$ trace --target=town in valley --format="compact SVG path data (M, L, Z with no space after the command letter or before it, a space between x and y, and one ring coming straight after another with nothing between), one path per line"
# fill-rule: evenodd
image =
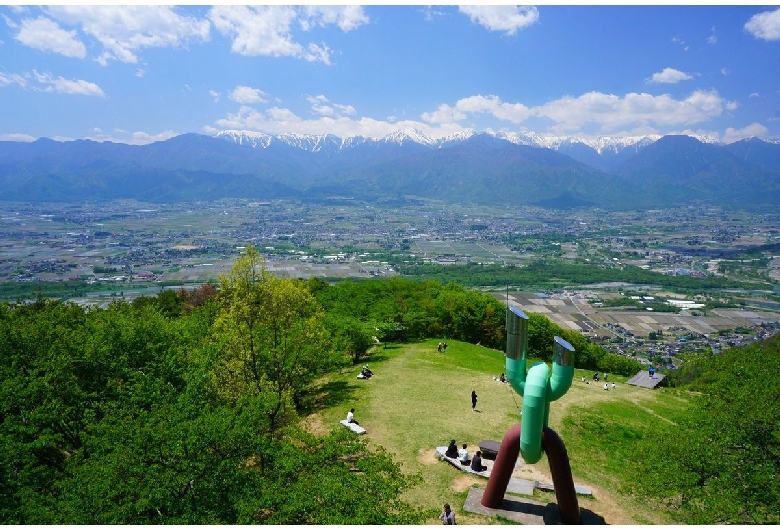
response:
M520 275L525 265L548 257L608 270L635 267L669 276L724 277L762 288L686 289L608 281L558 286L478 286L527 312L545 315L562 328L577 331L604 345L609 351L672 367L684 351L719 351L766 338L780 327L780 214L733 211L706 205L653 210L617 211L595 209L552 210L528 206L508 207L471 206L418 199L381 203L336 198L319 202L237 199L202 202L163 204L122 201L103 203L0 203L0 286L6 301L21 299L14 287L69 282L83 282L83 292L66 298L80 304L106 305L117 299L131 300L140 295L154 296L163 289L191 288L209 282L216 283L249 244L258 249L265 258L267 270L275 275L336 281L346 278L377 278L401 275L406 264L433 264L450 267L470 265L515 267Z

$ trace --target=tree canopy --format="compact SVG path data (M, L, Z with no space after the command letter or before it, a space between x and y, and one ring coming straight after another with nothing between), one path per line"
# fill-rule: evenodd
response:
M208 289L198 294L174 293L135 303L116 302L104 310L55 301L0 305L0 484L0 521L11 524L412 524L424 521L425 514L399 499L402 492L417 479L404 475L391 457L345 430L318 437L300 430L295 396L340 356L329 347L322 311L304 281L276 279L264 273L251 250L223 280L219 295Z
M660 424L648 431L638 448L639 458L635 468L636 492L658 499L659 503L687 524L780 524L780 480L780 412L777 407L780 397L780 338L776 336L759 344L728 350L722 354L697 358L688 369L690 382L680 388L696 392L695 404L682 421L675 425Z

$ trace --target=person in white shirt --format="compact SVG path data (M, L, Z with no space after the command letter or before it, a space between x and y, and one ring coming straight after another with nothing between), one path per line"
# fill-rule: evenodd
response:
M354 418L354 408L352 408L348 413L346 419L348 423L353 423L357 425L359 425L359 424Z
M461 464L465 465L469 464L469 454L467 450L467 444L463 443L462 447L458 452L458 457Z

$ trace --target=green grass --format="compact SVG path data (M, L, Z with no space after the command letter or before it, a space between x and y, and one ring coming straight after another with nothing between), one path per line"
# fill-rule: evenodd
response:
M486 479L463 473L433 457L434 447L446 445L453 437L458 444L467 443L472 453L482 439L501 440L507 431L520 421L519 408L523 400L509 387L491 379L504 371L504 352L449 340L447 354L436 352L437 339L424 342L376 348L368 362L376 376L367 381L355 379L360 366L343 370L324 381L331 395L322 395L317 417L327 429L340 428L338 422L354 406L356 418L366 429L369 442L383 447L394 456L406 473L419 475L421 482L405 495L405 499L431 511L431 523L435 523L441 504L448 502L454 506L460 521L475 524L498 524L500 520L473 514L460 513L470 486L485 487ZM627 495L624 473L634 457L633 445L657 422L674 422L684 410L688 401L685 394L667 389L651 390L625 385L625 377L609 375L617 385L616 389L604 392L603 385L582 383L580 377L590 379L593 371L577 370L571 388L561 399L551 404L550 426L560 434L567 447L575 482L590 487L594 492L593 498L580 498L580 506L601 515L611 524L673 523L654 512L645 513L642 502ZM551 476L544 456L540 462L532 466L526 465L520 473ZM478 393L477 413L471 411L470 394L473 389ZM554 495L550 494L542 500L554 503Z

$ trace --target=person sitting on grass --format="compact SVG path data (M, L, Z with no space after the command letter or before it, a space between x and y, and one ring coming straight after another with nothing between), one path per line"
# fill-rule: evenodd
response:
M458 449L456 443L457 442L453 439L450 443L444 455L450 458L458 458Z
M487 470L487 467L482 465L481 451L477 451L474 457L471 462L471 468L473 471L480 472Z
M359 424L354 418L354 408L352 408L347 414L347 423L352 423L356 425L360 425Z
M463 443L462 447L463 448L458 451L458 456L459 460L462 465L467 465L470 463L469 454L467 450L467 444Z

